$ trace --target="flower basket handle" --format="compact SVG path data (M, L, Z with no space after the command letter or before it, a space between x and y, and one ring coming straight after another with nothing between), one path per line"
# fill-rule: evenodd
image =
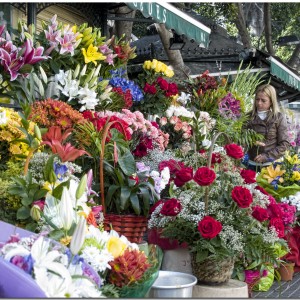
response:
M216 142L218 138L222 135L224 135L225 139L228 144L232 142L231 141L228 135L224 132L221 132L217 133L217 134L213 136L211 145L209 149L208 156L207 168L208 167L210 168L211 167L212 153Z
M218 138L223 134L228 144L232 142L231 141L229 137L226 133L222 132L220 132L213 136L211 145L209 149L208 156L207 168L211 168L211 163L213 150L216 142ZM204 199L205 201L205 211L207 214L208 210L208 194L209 192L208 187L206 187Z

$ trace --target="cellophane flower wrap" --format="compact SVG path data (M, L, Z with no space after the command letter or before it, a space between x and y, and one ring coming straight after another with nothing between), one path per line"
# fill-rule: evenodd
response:
M285 232L294 221L293 212L284 216L291 216L291 219L287 218L285 224L281 219L286 210L281 208L271 196L257 186L255 178L257 174L253 171L240 169L236 164L243 156L242 148L235 144L228 144L223 147L215 147L211 155L211 167L207 166L208 152L197 153L185 158L183 162L165 161L161 163L162 167L169 165L171 176L169 198L162 199L154 205L148 227L162 229L162 236L177 240L188 245L190 251L195 254L199 262L209 259L219 260L228 257L235 257L236 262L234 276L244 279L244 270L262 263L261 258L266 256L268 261L275 263L277 259L274 249L275 242L287 246L284 238Z
M282 198L287 197L294 195L298 192L300 192L300 165L299 154L292 151L287 151L284 156L282 160L277 161L273 162L270 166L262 168L257 180L262 187L269 193L275 197L278 201Z
M0 251L0 257L21 269L32 277L44 293L46 297L52 297L67 298L72 297L76 298L80 297L97 298L104 296L100 290L102 285L100 277L97 273L81 256L77 255L73 256L68 248L42 236L32 236L20 238L18 235L12 235L6 242L1 244Z

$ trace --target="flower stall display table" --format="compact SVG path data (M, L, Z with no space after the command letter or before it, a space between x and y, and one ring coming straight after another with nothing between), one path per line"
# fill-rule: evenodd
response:
M206 285L198 284L193 287L193 293L192 297L195 298L248 298L248 287L246 283L238 280L231 279L227 282L219 285Z

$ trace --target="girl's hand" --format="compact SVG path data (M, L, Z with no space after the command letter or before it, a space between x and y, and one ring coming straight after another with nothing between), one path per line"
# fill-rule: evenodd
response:
M265 147L265 143L258 141L256 141L255 144L256 145L258 146Z
M254 159L255 162L260 163L266 162L266 159L264 155L262 154L258 154L260 155L257 155Z

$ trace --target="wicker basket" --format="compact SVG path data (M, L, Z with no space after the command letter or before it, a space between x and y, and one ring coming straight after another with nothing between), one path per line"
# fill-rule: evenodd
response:
M199 283L210 285L216 285L224 283L228 281L231 277L233 271L234 265L234 260L231 256L221 261L218 261L207 259L200 263L196 261L196 255L193 253L191 253L191 260L192 270L193 274L197 277Z
M147 225L148 221L145 216L129 215L106 214L104 218L104 222L105 230L110 230L111 228L116 231L121 235L123 235L128 238L129 241L135 243L142 243L144 235L147 229Z

